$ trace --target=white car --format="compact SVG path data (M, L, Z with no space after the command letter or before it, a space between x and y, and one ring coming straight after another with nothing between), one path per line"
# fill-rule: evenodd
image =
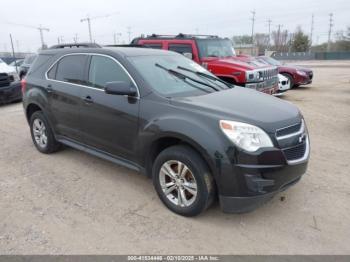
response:
M15 67L10 66L5 63L1 58L0 60L0 74L7 74L12 80L12 77L14 81L18 81L19 79L19 77L16 71Z
M290 89L290 84L289 79L282 75L283 74L278 74L279 82L279 88L277 92L277 93L274 94L274 96L279 96L283 95L286 91Z
M8 103L16 101L21 101L22 99L21 85L19 80L20 80L15 68L12 67L8 65L2 60L0 58L0 105L6 103Z

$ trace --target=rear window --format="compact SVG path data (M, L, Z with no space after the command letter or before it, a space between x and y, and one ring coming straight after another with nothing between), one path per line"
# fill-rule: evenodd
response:
M36 57L36 55L30 55L32 56L27 56L24 61L25 64L32 64L34 60Z
M56 75L55 79L60 81L77 84L86 84L86 80L85 82L84 77L85 68L88 56L86 55L70 55L62 58L58 63L57 68Z

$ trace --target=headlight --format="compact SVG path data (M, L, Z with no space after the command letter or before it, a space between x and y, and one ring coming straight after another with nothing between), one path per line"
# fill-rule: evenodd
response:
M8 75L13 77L14 81L19 81L20 80L18 74L15 72L11 72L9 73L8 74Z
M253 70L249 70L251 71L246 71L246 81L249 82L254 82L263 81L263 76L261 71Z
M307 75L306 72L298 70L297 71L296 70L297 74L305 76Z
M224 120L220 120L220 127L223 132L234 144L247 151L252 152L256 151L261 148L266 147L273 147L273 144L270 138L263 130L258 127L248 124L234 121Z

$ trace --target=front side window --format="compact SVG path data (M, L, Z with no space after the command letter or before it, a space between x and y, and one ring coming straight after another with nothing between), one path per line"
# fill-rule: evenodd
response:
M81 85L85 84L84 75L85 68L87 60L88 55L71 55L63 57L59 62L58 62L55 79L60 81L77 84L81 84ZM50 71L48 75L53 75L54 73ZM54 70L55 66L51 69Z
M108 57L102 56L97 56L92 56L89 70L89 74L88 85L97 88L103 89L108 82L121 81L126 82L131 84L131 80L123 68L116 62L112 59Z
M189 53L193 54L192 47L190 44L169 44L169 49L170 51L174 51L181 54Z

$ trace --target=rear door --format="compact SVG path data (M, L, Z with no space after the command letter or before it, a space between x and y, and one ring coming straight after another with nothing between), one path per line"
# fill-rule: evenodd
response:
M47 86L48 96L53 125L58 134L82 142L80 112L82 104L81 94L85 84L88 55L78 54L71 54L63 57L51 67L47 73Z
M113 155L127 159L133 160L134 158L137 141L139 104L139 97L131 97L107 94L103 91L107 82L119 81L123 81L136 86L136 84L132 79L126 70L117 60L112 57L104 55L92 55L90 59L90 64L88 72L88 83L89 87L84 88L82 95L84 101L81 112L81 118L82 128L86 145L93 147Z

